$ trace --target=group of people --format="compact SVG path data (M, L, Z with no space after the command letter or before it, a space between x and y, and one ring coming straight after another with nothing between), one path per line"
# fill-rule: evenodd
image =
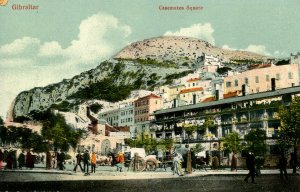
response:
M193 171L193 169L196 169L196 157L193 148L189 148L189 145L186 145L184 149L181 150L181 152L174 152L173 157L173 174L178 174L179 176L183 176L185 172L185 174L191 174Z
M256 170L256 162L255 157L253 153L249 152L247 155L246 160L246 164L247 168L249 171L244 180L246 182L248 182L248 180L251 176L251 182L254 183L255 183L255 176L260 174L260 170ZM283 179L288 179L287 168L287 159L284 154L281 154L279 158L279 162L278 165L280 172L280 178Z
M92 152L91 157L88 150L86 150L83 154L83 155L79 152L76 156L76 163L74 168L73 171L76 172L78 167L79 167L81 171L85 173L85 175L90 175L89 169L89 165L91 165L91 173L95 173L96 172L97 156L95 152ZM117 171L118 171L122 172L123 166L124 168L125 160L124 153L120 152L119 152L116 158L116 163ZM82 161L83 163L83 168L82 165Z
M46 154L46 169L51 169L51 168L55 169L56 168L60 170L64 170L65 168L64 163L65 165L66 156L64 152L61 152L55 151L52 155L50 151L47 151Z
M77 171L77 167L79 166L81 171L85 173L85 175L89 175L90 174L89 169L89 164L91 164L91 172L94 173L95 173L97 160L97 157L95 152L94 151L90 157L90 155L88 150L86 150L82 156L80 152L76 155L76 162L75 166L73 170L75 172ZM83 162L83 166L82 168L81 162Z
M17 159L16 155L16 151L12 151L12 150L7 152L6 159L4 154L1 149L0 150L0 170L3 166L3 162L5 159L6 163L5 169L10 169L17 168L22 169L23 167L30 168L30 169L34 168L35 157L31 154L30 150L27 151L26 156L24 151L22 151L19 155Z

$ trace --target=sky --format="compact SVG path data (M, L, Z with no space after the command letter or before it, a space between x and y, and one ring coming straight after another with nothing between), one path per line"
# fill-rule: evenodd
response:
M136 41L159 36L172 35L193 37L208 41L216 46L228 49L243 50L250 51L279 58L286 58L292 53L300 52L300 0L174 0L44 0L9 0L5 6L0 6L0 116L4 119L11 103L18 93L33 88L55 83L96 67L100 62L110 58L125 46ZM22 10L14 9L19 6L28 5L39 7L35 10ZM161 10L160 7L168 7L183 6L185 10ZM203 7L199 10L187 10L186 6L195 7Z

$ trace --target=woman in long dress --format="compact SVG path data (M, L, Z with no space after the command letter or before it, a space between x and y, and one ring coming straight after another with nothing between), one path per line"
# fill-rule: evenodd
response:
M173 163L173 176L175 173L178 174L179 176L183 176L182 166L183 158L181 154L180 153L176 153L174 154Z

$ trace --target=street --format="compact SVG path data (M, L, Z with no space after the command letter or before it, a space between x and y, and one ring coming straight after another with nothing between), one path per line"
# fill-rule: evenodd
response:
M206 172L202 170L197 170L191 174L182 177L172 174L171 170L164 171L164 169L159 169L154 172L126 172L116 172L116 167L101 166L97 167L96 173L86 176L81 172L72 172L73 165L67 165L65 171L51 170L46 170L42 168L36 168L32 170L23 169L23 170L2 171L0 174L0 190L3 191L55 191L121 191L141 191L143 192L152 191L237 191L300 191L300 179L299 175L292 175L290 170L288 170L289 176L289 180L285 181L280 179L278 170L262 170L262 175L255 178L257 184L245 183L243 180L248 170L239 170L235 173L228 170L209 170Z

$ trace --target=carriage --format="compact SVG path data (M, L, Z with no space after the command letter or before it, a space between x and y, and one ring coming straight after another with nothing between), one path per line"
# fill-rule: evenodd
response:
M138 172L145 171L154 171L158 166L159 161L156 159L156 155L150 155L146 156L145 150L142 148L131 148L130 151L126 151L125 153L125 157L126 161L125 160L125 165L128 166L128 171L134 171Z

